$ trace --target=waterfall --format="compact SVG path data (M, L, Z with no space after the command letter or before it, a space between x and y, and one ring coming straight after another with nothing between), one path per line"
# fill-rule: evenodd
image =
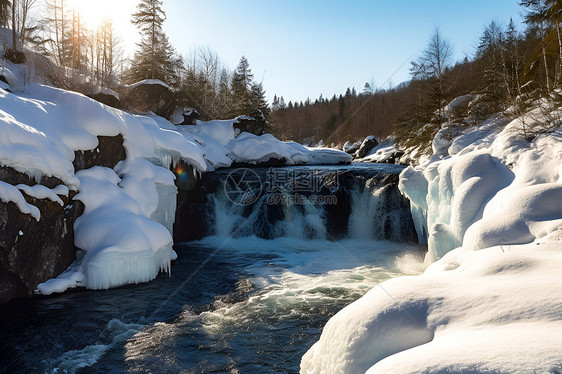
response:
M385 239L409 242L415 241L415 233L408 203L397 189L398 173L381 173L377 171L352 170L351 175L344 166L338 169L316 170L311 174L309 168L303 171L318 178L336 180L336 185L314 191L303 190L296 193L286 185L276 189L261 189L259 196L249 204L243 204L233 200L231 195L219 185L224 178L215 178L216 187L212 191L207 190L206 194L203 224L203 236L232 237L237 238L254 236L269 239L284 237L302 239L338 240L345 238L363 240L376 240ZM295 174L291 182L298 181L303 185L304 176ZM253 169L260 178L265 178L266 171Z

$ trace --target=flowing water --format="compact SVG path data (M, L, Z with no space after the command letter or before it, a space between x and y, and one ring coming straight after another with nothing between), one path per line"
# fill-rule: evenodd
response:
M345 237L333 240L323 207L313 204L306 206L282 206L277 221L264 217L259 198L251 209L232 203L224 194L216 193L209 197L208 209L209 235L198 241L176 244L178 259L172 263L172 276L162 275L152 282L103 291L78 290L60 295L15 301L0 307L0 372L34 373L241 373L298 372L301 355L319 338L323 326L332 315L382 281L403 274L402 260L419 252L419 246L380 239L384 237L399 235L399 213L383 218L382 185L365 186L369 187L350 191L350 212L346 220ZM267 239L259 236L269 231Z

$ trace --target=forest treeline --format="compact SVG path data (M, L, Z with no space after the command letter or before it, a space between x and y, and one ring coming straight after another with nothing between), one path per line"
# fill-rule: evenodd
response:
M368 82L359 94L354 88L348 88L346 93L326 99L321 95L318 99L297 103L286 103L283 97L275 97L270 118L278 136L308 143L316 143L321 140L328 145L336 145L374 135L380 138L394 134L402 147L412 147L422 142L428 146L433 135L444 126L454 127L472 124L466 118L482 119L511 107L513 116L526 112L528 104L540 97L550 97L555 106L560 102L559 92L562 82L562 37L560 27L562 19L562 0L526 0L519 3L524 12L524 29L521 33L511 19L506 26L493 21L485 26L478 42L478 47L474 55L456 63L451 60L453 47L437 27L419 57L411 62L409 81L388 89L376 89ZM458 112L447 110L446 105L454 98L469 93L474 94L470 109ZM532 139L535 131L545 131L545 126L529 126L521 129L522 136ZM546 128L558 125L560 120L546 117L551 123Z
M176 94L176 105L196 108L203 119L230 118L240 115L262 113L267 117L269 109L262 83L255 80L247 58L242 56L235 70L230 69L221 62L218 54L209 48L197 48L187 56L181 56L171 44L163 28L166 17L161 0L139 0L135 11L131 16L131 21L138 29L141 36L133 56L124 56L121 43L111 19L106 19L94 30L88 29L77 11L69 6L69 0L0 0L0 26L13 29L13 42L6 40L1 41L5 46L4 57L17 60L14 53L29 48L50 57L61 70L44 72L52 84L85 93L95 86L119 90L123 85L132 84L147 79L157 79L167 84Z
M18 59L17 50L27 47L50 57L61 70L51 73L50 79L55 85L83 92L95 85L114 89L146 79L158 79L169 85L176 94L177 105L196 108L203 119L230 118L240 115L263 113L272 125L271 129L278 137L310 143L340 144L348 140L357 140L371 134L381 138L394 134L403 146L408 147L428 139L444 126L460 126L468 124L467 118L482 118L510 107L515 108L511 113L524 112L528 103L538 97L557 96L562 82L562 33L560 29L562 14L562 0L523 0L519 3L525 14L523 31L511 21L506 26L493 21L484 27L475 54L457 63L452 61L452 45L437 27L419 56L411 62L409 81L392 88L381 89L368 82L358 93L354 87L341 94L298 102L285 102L283 96L276 95L269 106L262 83L255 80L248 61L243 55L234 71L225 65L211 48L197 48L187 56L179 56L162 28L166 19L161 0L140 0L130 19L142 35L131 58L123 55L120 41L111 20L107 19L94 30L87 29L76 11L69 7L68 0L0 0L0 26L13 29L13 42L4 41L4 54L6 58ZM468 112L447 110L446 104L456 97L468 93L475 95ZM523 137L533 137L533 128L523 128Z

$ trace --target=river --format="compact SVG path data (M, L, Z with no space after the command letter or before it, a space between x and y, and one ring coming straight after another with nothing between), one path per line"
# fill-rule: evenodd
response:
M237 220L253 217L259 222L266 218L253 216L246 208L246 218L235 204L225 204L224 195L217 194L209 202L209 234L200 240L175 244L178 259L173 262L171 275L163 274L151 282L102 291L77 290L58 295L13 301L0 307L0 352L3 372L30 373L296 373L299 369L300 358L320 336L323 326L333 314L383 281L416 270L413 265L422 254L418 245L383 239L365 220L377 219L356 210L374 209L359 193L350 204L352 211L347 219L348 233L341 238L333 239L327 229L313 229L306 235L292 235L298 226L305 226L312 216L323 217L317 208L302 209L302 217L298 218L298 210L284 215L282 228L266 239L249 231L233 236L232 227L239 227ZM376 197L377 186L370 186L368 195ZM267 227L279 227L280 221ZM232 228L225 230L226 220ZM263 224L258 231L263 234Z

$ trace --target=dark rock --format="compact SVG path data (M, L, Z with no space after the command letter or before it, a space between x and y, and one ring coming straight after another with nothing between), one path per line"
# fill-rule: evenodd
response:
M378 142L374 136L367 136L361 145L356 153L356 157L359 158L363 158L367 156L374 147L378 145Z
M23 173L19 172L12 168L7 166L0 166L0 181L10 184L14 185L23 184L30 185L34 185L38 183L49 188L53 188L63 183L59 178L53 177L42 176L38 182L33 178Z
M110 94L102 92L98 92L100 93L92 94L90 97L95 100L99 102L117 109L123 109L122 103L121 102L117 96Z
M13 92L6 76L2 74L0 74L0 88L6 91L11 93Z
M183 120L180 124L179 122L178 125L196 125L196 121L200 118L200 114L199 113L196 109L192 108L186 108L183 110L182 117L183 115Z
M268 125L264 115L259 109L258 111L251 116L239 116L233 124L233 126L237 132L236 136L237 135L243 132L251 133L258 136L263 134Z
M173 230L174 242L198 240L204 236L204 229L206 217L206 208L205 203L208 197L205 182L195 178L195 183L185 183L180 180L177 167L173 170L176 175L176 185L178 188L176 213ZM206 174L203 174L203 180L204 178Z
M31 296L37 285L51 278L55 277L65 270L76 258L76 249L74 245L74 236L73 225L75 220L83 211L83 206L81 202L71 200L75 193L71 192L68 197L60 196L63 201L63 205L47 200L40 200L24 195L29 203L38 207L41 213L41 218L38 223L31 215L21 213L15 204L0 202L0 304L13 298Z
M8 59L9 60L15 64L21 64L26 62L27 58L24 52L20 51L11 48L4 51L4 58Z
M254 163L238 162L233 162L230 167L231 168L245 168L266 167L278 167L285 166L286 164L286 160L284 159L275 158L271 158L267 160Z
M86 151L75 151L75 157L73 164L76 172L77 171L90 168L94 166L101 166L110 168L114 168L119 161L126 159L126 151L123 145L123 136L119 134L116 136L111 137L105 136L98 136L98 145L95 149Z
M149 111L164 117L169 117L173 109L174 99L174 94L170 88L162 82L155 80L145 80L131 85L123 97L124 106L130 110L137 111L145 113Z
M38 284L57 276L67 268L76 258L73 226L76 218L82 214L84 208L82 202L71 200L75 193L71 191L68 197L60 196L63 201L63 205L43 199L39 200L23 194L27 201L38 208L42 214L39 223L30 215L21 213L15 204L0 202L0 304L16 297L24 297L32 295ZM126 159L126 152L123 143L123 138L120 134L114 137L98 136L99 143L95 150L75 152L74 167L76 171L96 166L114 167L121 160ZM37 183L33 178L10 167L2 166L0 170L0 180L11 185L24 184L32 186ZM59 178L42 176L39 183L49 188L53 188L63 183Z
M356 143L346 142L343 147L342 150L347 153L351 155L353 155L359 148L361 144Z
M404 156L404 152L399 150L398 150L392 154L386 159L382 162L387 163L392 163L394 164L399 163L401 157Z

